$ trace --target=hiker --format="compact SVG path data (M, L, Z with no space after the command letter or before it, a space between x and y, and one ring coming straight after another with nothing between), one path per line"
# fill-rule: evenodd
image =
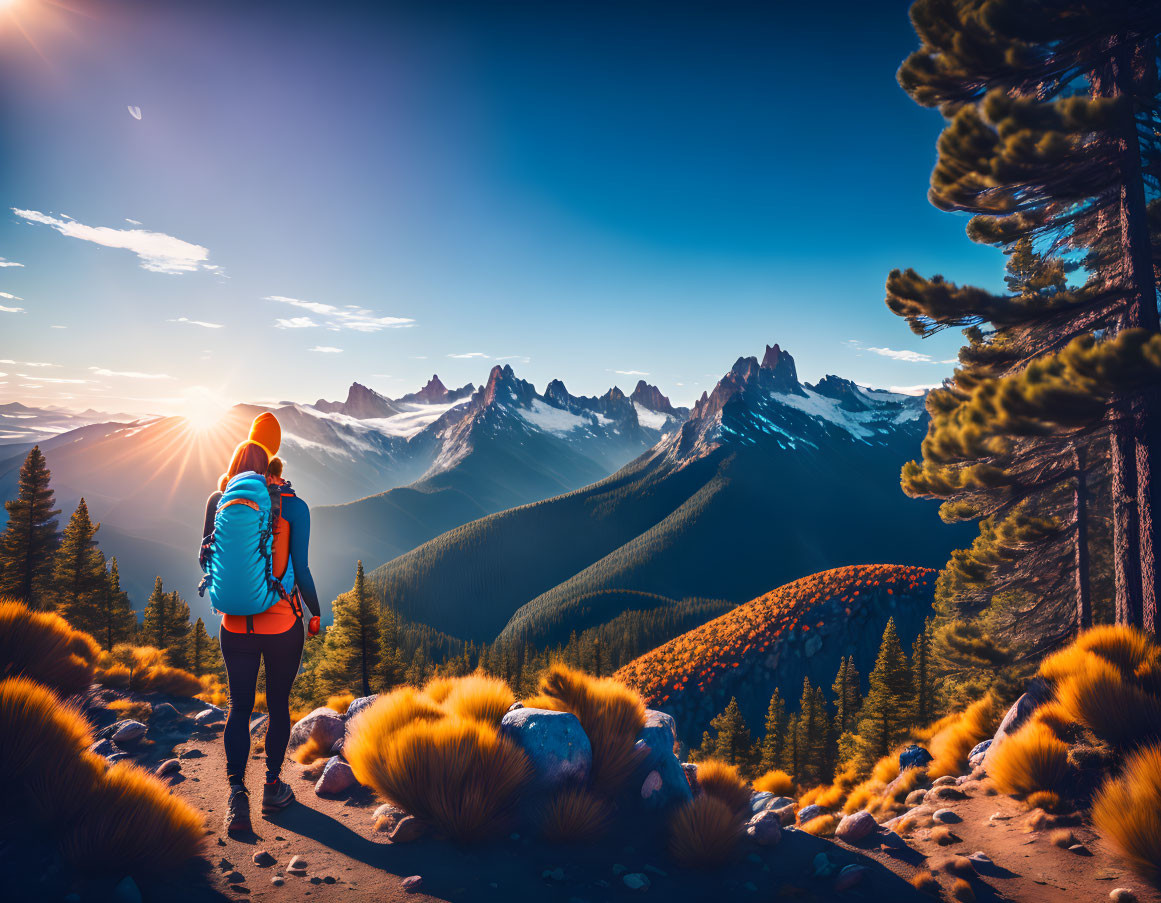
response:
M266 773L261 804L264 816L286 807L295 799L291 787L279 777L290 733L289 691L301 665L305 634L314 637L319 631L320 613L316 590L308 565L310 519L308 506L282 477L282 461L274 456L281 442L281 428L274 415L266 411L254 419L248 437L235 448L229 468L207 501L200 562L206 574L198 593L208 592L214 610L223 615L219 636L229 687L229 710L223 736L230 787L226 820L227 833L245 833L251 831L250 802L244 775L250 752L250 717L253 709L260 661L265 663L268 726L265 743ZM311 615L304 631L303 602Z

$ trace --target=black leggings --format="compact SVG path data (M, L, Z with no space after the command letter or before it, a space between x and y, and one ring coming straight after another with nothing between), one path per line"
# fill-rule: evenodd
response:
M269 721L265 744L267 782L278 780L290 734L289 693L300 666L304 643L304 631L301 621L297 621L291 628L280 634L257 634L237 633L220 628L219 635L229 686L229 710L223 735L227 765L227 776L231 784L244 785L246 767L250 751L250 718L254 705L260 659L265 661L266 690Z

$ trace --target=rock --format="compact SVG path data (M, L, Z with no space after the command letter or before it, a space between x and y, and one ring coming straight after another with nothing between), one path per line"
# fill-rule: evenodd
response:
M819 852L812 860L813 869L812 873L814 877L826 877L834 873L835 866L825 852Z
M1068 847L1069 852L1071 852L1077 855L1086 856L1091 856L1092 854L1085 845L1078 843Z
M343 717L346 724L346 730L350 730L352 721L356 716L372 704L379 698L378 694L357 698L349 705Z
M974 758L985 754L994 741L991 737L979 743L973 747L968 756L969 761Z
M1053 697L1052 686L1043 678L1035 677L1028 684L1026 690L1008 710L996 731L988 748L985 753L983 763L985 768L989 766L997 749L1005 737L1014 732L1026 721L1037 708Z
M949 801L962 800L967 798L966 794L958 788L953 786L941 786L933 789L929 795L933 799L941 801Z
M915 744L911 744L902 751L899 755L900 770L902 771L913 767L924 767L932 761L932 755L924 748Z
M828 813L828 810L821 806L813 804L802 808L797 814L797 819L800 824L804 824L815 818Z
M651 885L650 879L644 873L629 873L622 876L622 881L625 886L633 891L641 891L648 890Z
M119 761L130 758L128 753L122 751L118 751L107 756L106 759L108 763L112 764Z
M697 764L690 762L683 762L681 767L691 791L694 795L698 795L700 791L697 779Z
M528 756L533 767L534 783L539 789L551 789L567 783L581 783L588 777L592 763L591 745L577 718L572 713L533 708L523 708L504 714L500 727L501 734L513 740Z
M332 709L324 706L317 708L297 722L292 729L288 746L288 752L295 750L309 738L313 737L319 748L328 750L343 736L345 728L344 718Z
M184 717L171 703L160 703L153 706L152 713L150 717L151 722L158 723L166 721L179 719Z
M793 825L797 817L796 808L794 802L787 805L773 810L779 818L780 823L784 826Z
M965 857L973 862L988 865L992 863L992 861L988 855L982 851L976 851Z
M388 803L378 807L373 814L372 819L376 830L386 832L392 832L398 823L408 816L407 812L400 808Z
M423 881L422 877L418 875L413 875L402 879L401 886L404 891L410 893L415 893L421 888Z
M241 872L235 870L225 875L225 880L231 884L241 884L245 882L246 878Z
M928 791L923 789L916 789L908 794L905 799L905 804L909 807L914 807L923 803L927 795Z
M276 875L272 877L270 882L272 886L279 887L285 885L285 879L281 876Z
M288 864L288 869L304 870L307 868L308 864L307 860L301 855L295 855L290 860Z
M225 712L217 706L211 705L193 716L194 723L200 727L205 727L225 720Z
M268 867L274 865L276 861L275 857L266 850L259 850L253 854L252 861L257 865L261 867Z
M874 817L866 810L861 810L852 814L844 816L835 830L835 837L848 843L855 843L865 838L878 828L878 824Z
M955 813L952 809L947 808L943 808L935 811L932 815L933 820L942 824L950 824L962 821L961 817Z
M320 777L315 786L315 794L336 794L344 792L357 783L350 765L339 756L334 756L327 762Z
M636 772L641 781L641 799L646 809L657 810L691 801L693 793L679 761L674 752L676 737L676 724L671 715L647 708L645 725L638 736L636 745L640 751L641 761Z
M102 739L92 744L88 747L88 751L106 758L112 755L120 752L110 739Z
M425 830L425 825L421 820L413 816L406 815L396 823L389 835L390 842L398 844L413 842L421 837Z
M140 890L133 878L129 876L125 876L116 885L113 889L112 898L115 903L142 903L142 895Z
M181 763L177 758L172 758L164 761L158 766L155 773L160 776L162 776L173 773L180 772L181 767Z
M836 891L844 891L853 887L862 882L869 870L864 866L856 864L851 864L844 867L840 872L835 881L834 887Z
M897 833L893 830L886 830L879 837L881 849L887 850L890 849L901 849L907 846L906 841Z
M935 780L932 785L934 788L938 788L953 785L956 783L956 777L948 775L945 775Z
M191 748L182 751L177 757L182 760L201 758L206 754L199 749L195 748Z
M752 816L747 823L746 834L761 846L774 846L781 840L781 820L775 812L767 809Z
M1134 891L1129 888L1114 888L1110 893L1109 898L1116 903L1137 903L1138 898Z
M641 795L642 799L648 799L655 793L662 789L663 783L659 773L655 770L649 772L641 786Z
M139 741L145 734L147 729L145 724L134 720L124 720L115 724L111 739L114 743L121 746Z

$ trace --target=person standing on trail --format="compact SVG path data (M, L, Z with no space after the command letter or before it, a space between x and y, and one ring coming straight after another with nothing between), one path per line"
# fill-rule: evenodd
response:
M228 469L207 502L199 563L205 573L198 594L208 593L214 610L223 615L219 636L228 679L229 709L223 736L230 789L226 817L226 833L245 833L251 831L250 802L244 776L250 752L249 720L253 710L260 663L264 661L269 719L265 744L266 772L262 800L262 813L269 816L293 802L293 790L279 777L290 735L289 693L300 668L305 636L315 637L319 632L320 608L308 561L310 518L308 506L282 477L282 461L275 457L281 442L281 427L273 414L266 411L254 419L248 438L235 447ZM311 614L304 631L303 603Z

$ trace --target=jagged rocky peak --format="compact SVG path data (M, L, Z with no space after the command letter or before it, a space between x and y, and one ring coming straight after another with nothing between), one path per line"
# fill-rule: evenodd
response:
M533 385L517 377L509 364L495 365L490 372L488 382L474 397L479 406L485 407L497 403L514 403L519 406L528 407L536 396Z
M336 412L359 419L366 419L388 417L399 412L390 399L357 382L353 382L349 388L346 402L331 402L320 398L315 405L318 410L328 413Z
M767 346L761 364L755 356L739 357L729 372L720 380L711 393L703 395L690 414L692 419L711 417L719 413L728 401L750 387L758 387L769 392L805 396L805 392L798 381L795 364L791 355L776 345Z
M860 389L854 382L832 374L828 374L816 384L808 387L820 394L840 402L840 407L849 411L859 411L868 410L871 406L867 401Z
M436 373L431 378L416 395L416 400L431 403L436 403L444 401L449 392Z
M641 378L630 397L632 401L652 411L674 415L678 414L668 398L663 394L658 387L649 385Z
M562 380L558 379L553 379L548 384L544 393L544 398L561 407L566 407L575 400L568 391Z
M609 389L603 397L603 399L611 403L618 403L627 399L622 390L621 390L615 385Z

